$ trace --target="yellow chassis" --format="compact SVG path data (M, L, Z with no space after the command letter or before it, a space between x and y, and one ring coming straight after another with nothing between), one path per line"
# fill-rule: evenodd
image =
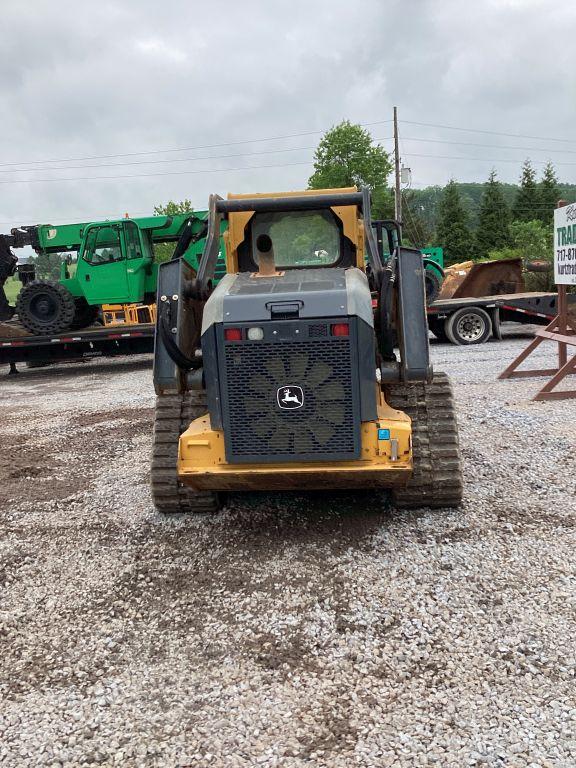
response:
M249 464L227 463L225 456L224 432L211 429L208 415L196 419L181 436L179 444L178 475L180 482L199 490L298 490L340 488L387 488L404 485L412 474L411 424L409 417L401 411L393 409L382 399L378 407L378 421L361 423L361 458L353 461ZM389 429L390 439L378 439L379 429Z

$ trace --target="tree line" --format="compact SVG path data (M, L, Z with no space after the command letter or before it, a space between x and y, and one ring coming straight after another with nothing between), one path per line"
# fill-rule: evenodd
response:
M484 183L459 183L454 178L443 187L437 186L403 191L403 236L406 243L415 247L440 246L444 249L445 263L449 265L461 261L521 257L524 261L551 260L553 215L558 199L563 197L571 201L576 199L576 185L560 184L552 163L547 163L539 179L529 159L523 163L519 185L503 184L498 180L496 171L492 170ZM393 165L390 155L382 146L375 144L369 131L345 119L321 136L314 157L314 170L308 181L308 188L315 189L356 186L370 188L373 218L394 218L394 197L390 181ZM156 207L155 213L173 213L191 210L190 200Z
M443 247L446 264L471 260L520 257L527 261L552 259L553 212L560 197L575 198L576 188L572 185L560 185L552 162L546 165L539 179L529 158L523 163L519 185L503 184L498 180L496 170L492 170L484 184L461 184L452 178L446 186L402 191L404 241L416 247L439 246ZM388 182L392 169L391 158L384 148L374 144L369 131L346 120L324 134L315 153L314 172L309 180L309 187L315 188L356 185L369 187L372 193L373 217L392 218L394 213L393 194Z

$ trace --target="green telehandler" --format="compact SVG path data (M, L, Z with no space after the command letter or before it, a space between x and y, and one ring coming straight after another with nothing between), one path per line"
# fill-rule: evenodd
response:
M175 242L172 258L182 258L196 271L204 245L207 228L207 212L201 211L165 216L155 216L63 225L36 225L12 229L10 235L0 235L0 251L6 255L7 263L11 248L30 246L38 253L53 254L68 253L68 258L62 261L60 280L36 280L33 265L20 265L18 271L23 285L16 302L15 313L26 329L35 334L54 334L91 325L103 304L126 304L155 303L158 265L154 257L155 244ZM78 252L75 272L71 268L71 252ZM5 303L4 314L10 316L15 311ZM14 272L14 258L12 254L10 269ZM2 283L0 279L0 292L3 296Z

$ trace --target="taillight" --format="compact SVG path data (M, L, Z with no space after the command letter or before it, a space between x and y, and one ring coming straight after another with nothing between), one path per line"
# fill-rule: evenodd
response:
M241 341L243 334L241 328L226 328L224 332L224 336L226 341Z
M339 337L349 337L349 323L338 323L331 325L331 335Z

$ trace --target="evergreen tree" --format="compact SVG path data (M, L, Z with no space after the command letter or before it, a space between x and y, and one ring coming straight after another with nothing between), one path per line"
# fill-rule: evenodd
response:
M530 221L538 218L538 209L540 201L540 196L536 181L536 174L529 159L527 159L522 168L522 173L520 182L520 186L516 195L512 211L512 217L514 221Z
M37 279L52 280L56 281L60 278L61 263L65 255L41 252L36 255L29 258L29 263L35 266Z
M476 257L483 259L487 258L490 251L506 247L509 242L509 232L510 214L502 190L500 182L496 179L496 171L492 170L487 181L484 185L475 240L476 244Z
M422 208L416 201L415 191L411 190L402 191L402 208L403 230L402 234L404 243L417 248L424 248L430 245L433 238L433 227L429 220L422 215ZM388 218L393 218L393 214Z
M539 195L540 201L539 212L539 216L532 217L540 220L546 225L552 225L553 221L553 212L561 195L556 174L552 163L549 161L545 167L539 187Z
M450 264L471 259L473 242L471 233L468 224L468 215L462 203L457 184L451 179L444 189L438 208L437 237L437 244L443 247L445 263Z

